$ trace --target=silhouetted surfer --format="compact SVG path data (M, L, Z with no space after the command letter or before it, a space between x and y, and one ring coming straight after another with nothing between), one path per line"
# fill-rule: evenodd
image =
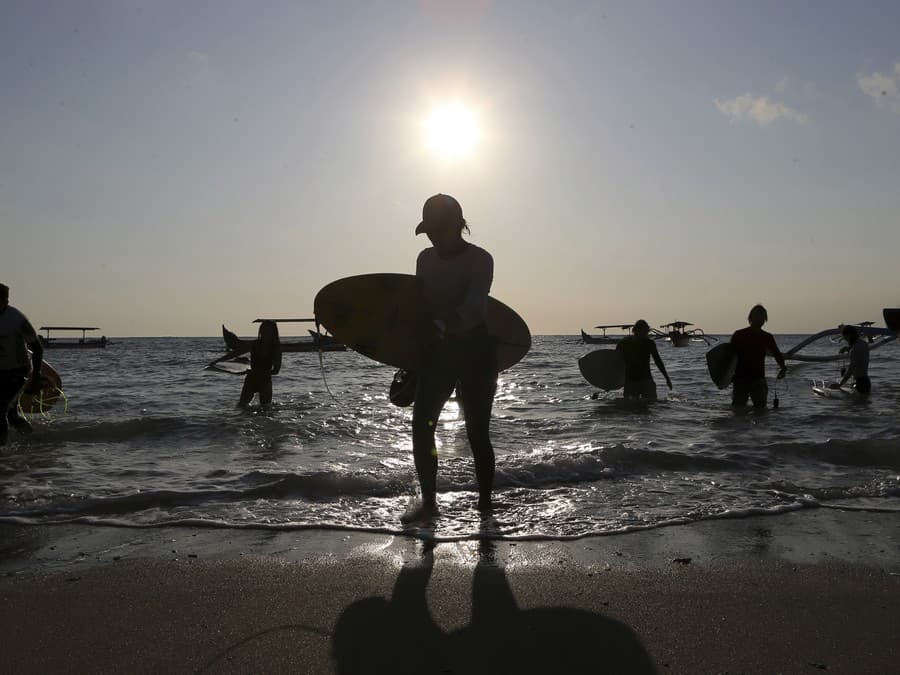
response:
M255 393L259 395L260 405L267 405L271 403L272 397L272 376L280 371L282 354L277 324L273 321L264 320L260 324L257 339L253 342L250 352L250 369L246 374L238 405L244 407L248 406Z
M30 393L38 393L42 387L40 374L42 363L43 348L33 327L23 313L9 305L9 287L0 283L0 445L4 445L7 440L9 424L19 432L28 433L32 430L29 422L18 414L18 398L24 387ZM29 347L31 351L31 377L26 386L29 371L28 352Z
M437 457L435 430L442 409L456 387L474 460L479 492L478 509L490 509L495 467L494 454L489 434L489 426L498 373L495 346L487 334L486 315L488 298L493 276L493 258L487 251L464 240L461 232L469 232L460 204L451 196L438 193L424 203L422 221L415 230L416 234L426 233L433 246L422 251L417 258L416 275L421 282L434 330L434 342L419 366L413 411L413 454L422 493L422 502L401 517L404 522L428 519L437 513L436 493Z
M831 386L838 389L842 386L853 376L856 392L862 395L868 395L871 391L871 382L868 376L869 354L869 347L865 340L861 340L858 329L852 325L845 325L840 332L849 345L849 366L843 370L842 379Z
M738 408L746 406L748 397L752 400L753 406L758 409L765 408L767 404L768 387L765 376L765 358L768 353L772 355L781 367L776 378L781 379L785 376L787 367L784 358L777 345L773 336L762 328L768 318L766 309L761 305L755 305L750 311L748 317L749 326L734 333L731 338L737 360L733 382L732 406Z
M624 338L616 345L616 350L622 353L625 363L625 374L624 395L626 399L653 401L657 400L657 394L656 385L652 377L649 363L651 357L659 370L665 378L669 391L673 388L672 384L658 351L655 341L649 337L649 324L642 319L635 322L631 335Z

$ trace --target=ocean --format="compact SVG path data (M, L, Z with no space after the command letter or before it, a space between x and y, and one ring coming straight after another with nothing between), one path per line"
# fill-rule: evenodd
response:
M391 406L387 394L394 370L351 352L312 353L285 354L281 373L274 378L274 403L268 410L235 408L243 378L203 368L224 349L220 338L121 338L105 349L47 351L45 355L61 374L66 397L44 416L33 416L34 434L24 437L10 431L10 443L0 451L0 522L20 524L81 523L146 529L183 525L226 529L287 530L318 529L404 534L399 518L417 491L410 439L411 409ZM900 343L871 352L872 398L821 398L811 391L811 380L834 380L842 363L791 363L788 378L777 383L778 410L736 413L730 409L729 390L718 391L708 378L702 343L679 349L662 342L659 350L676 387L664 401L645 407L624 406L618 392L592 397L595 391L580 375L576 359L599 346L582 344L577 336L537 336L525 360L501 374L491 426L497 461L494 520L486 531L477 512L473 466L458 405L450 400L438 427L440 515L432 530L408 533L448 541L486 536L507 539L570 539L721 518L737 518L815 508L900 512ZM803 353L835 353L840 345L825 339ZM806 336L778 335L777 342L785 350ZM770 402L777 366L769 359ZM661 397L667 396L664 379L653 369Z

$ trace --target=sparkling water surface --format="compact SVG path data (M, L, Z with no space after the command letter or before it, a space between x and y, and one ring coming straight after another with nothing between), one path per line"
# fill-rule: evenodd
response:
M411 409L391 406L386 395L394 370L347 351L318 353L285 354L281 373L274 380L274 403L269 410L235 408L243 378L202 368L224 350L218 338L121 338L104 350L49 350L45 355L62 375L67 402L34 419L35 433L29 437L12 436L0 455L0 522L37 523L78 522L143 527L185 524L229 528L327 528L402 533L399 518L416 492L410 433ZM510 538L569 538L707 519L822 507L900 511L900 344L889 344L872 352L873 395L866 403L854 397L822 398L812 392L810 380L836 379L841 363L791 363L789 378L776 384L780 408L762 413L733 413L728 391L718 391L708 378L702 342L680 349L660 342L660 352L675 385L667 400L645 407L624 406L619 392L592 397L595 391L580 375L576 359L593 349L610 347L582 344L576 336L537 336L526 359L501 375L491 428L497 459L495 516L486 530L475 507L475 481L463 420L454 400L446 406L438 428L440 515L433 530L413 533L445 539L490 536ZM840 346L824 338L806 353L835 353ZM805 337L781 335L777 341L784 350ZM664 380L653 368L661 397L666 395ZM771 376L778 367L769 359Z

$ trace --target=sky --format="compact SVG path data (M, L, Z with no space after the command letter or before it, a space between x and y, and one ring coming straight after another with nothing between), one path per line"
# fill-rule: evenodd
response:
M867 319L881 323L881 308L900 305L897 258L900 247L900 2L552 2L521 0L341 0L334 2L0 0L0 282L11 286L11 301L37 325L92 324L108 336L218 335L222 323L242 335L253 335L257 316L310 316L316 291L335 278L374 272L414 273L416 254L430 243L414 234L425 198L440 191L459 198L471 230L470 241L490 251L496 264L492 295L519 311L535 334L576 334L597 324L686 320L714 334L741 328L753 303L767 305L772 333L804 333ZM436 111L456 110L464 131L434 125Z

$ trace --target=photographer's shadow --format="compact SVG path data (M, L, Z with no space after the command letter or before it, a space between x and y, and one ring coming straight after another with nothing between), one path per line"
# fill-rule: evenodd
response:
M563 607L547 607L523 610L519 609L503 569L493 563L493 543L482 539L472 587L472 618L470 624L449 634L442 631L433 620L427 607L426 590L433 568L433 551L427 547L421 561L406 565L400 571L390 601L379 598L365 598L347 607L338 620L333 639L333 651L338 673L491 673L626 673L647 674L656 672L648 654L632 629L617 620L589 611Z

